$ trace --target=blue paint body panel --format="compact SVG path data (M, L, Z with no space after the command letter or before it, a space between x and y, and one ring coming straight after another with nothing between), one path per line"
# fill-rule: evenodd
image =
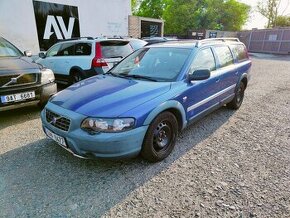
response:
M192 62L198 55L199 50L203 48L211 47L211 45L206 45L199 48L193 46L189 48L191 52L176 80L171 82L157 82L142 80L116 77L109 75L99 75L82 81L73 85L62 91L53 97L42 112L41 115L43 126L58 135L64 137L68 145L68 149L73 153L82 157L86 157L91 156L105 158L128 157L134 156L140 153L145 135L150 124L159 113L168 110L173 110L179 113L180 117L181 129L185 128L190 121L193 121L200 117L230 101L234 98L236 89L243 78L249 79L249 73L252 61L248 60L239 63L235 57L235 63L224 68L219 67L219 61L214 51L217 69L212 73L209 79L201 81L188 81L187 76ZM82 121L88 117L101 118L133 118L136 120L134 128L128 131L117 133L102 133L91 135L80 128ZM47 122L45 114L46 108L54 112L71 120L70 129L66 132L59 129Z

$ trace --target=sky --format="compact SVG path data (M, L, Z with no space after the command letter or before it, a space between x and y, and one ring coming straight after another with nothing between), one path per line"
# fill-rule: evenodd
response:
M252 6L252 10L250 16L250 17L247 23L243 28L246 29L258 28L261 29L265 28L265 27L267 23L267 19L265 18L257 12L257 7L258 2L263 1L267 1L265 0L239 0L237 1L242 2ZM290 16L290 4L288 5L288 1L290 3L290 0L281 0L281 1L279 9L279 15L280 15L284 12L283 16L284 15L286 15ZM288 6L287 8L287 4Z

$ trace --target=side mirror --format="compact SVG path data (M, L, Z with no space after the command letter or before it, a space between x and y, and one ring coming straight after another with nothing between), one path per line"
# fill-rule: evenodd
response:
M40 58L44 59L46 56L47 55L43 52L40 52L39 55Z
M189 81L196 81L205 80L209 78L210 78L211 73L209 69L197 69L199 70L195 70L192 74L189 75Z
M32 56L32 52L30 50L26 50L25 52L24 50L24 55L27 57L31 57Z

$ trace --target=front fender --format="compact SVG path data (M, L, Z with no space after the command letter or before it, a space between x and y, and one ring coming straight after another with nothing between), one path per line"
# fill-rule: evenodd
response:
M145 120L143 125L150 125L150 124L158 114L169 109L175 109L179 111L182 118L182 129L184 129L185 128L187 124L186 115L184 108L180 102L173 100L169 100L171 101L167 101L161 104L153 110L150 113Z

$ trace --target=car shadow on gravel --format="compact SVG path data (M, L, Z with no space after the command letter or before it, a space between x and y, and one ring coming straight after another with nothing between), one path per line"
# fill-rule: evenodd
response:
M225 123L226 123L235 112L225 108L221 108L215 112L196 123L190 126L181 133L177 142L176 147L171 156L162 162L153 164L145 161L139 157L134 159L121 161L89 160L83 160L74 157L48 139L42 139L36 142L0 155L0 210L3 216L42 216L63 217L76 216L99 217L115 205L121 201L134 190L148 181L157 174L166 169L175 161L180 158L188 151L211 135Z
M38 106L27 106L29 107L20 108L12 110L0 112L0 130L5 128L11 126L25 122L29 120L40 118L40 114L41 110Z

